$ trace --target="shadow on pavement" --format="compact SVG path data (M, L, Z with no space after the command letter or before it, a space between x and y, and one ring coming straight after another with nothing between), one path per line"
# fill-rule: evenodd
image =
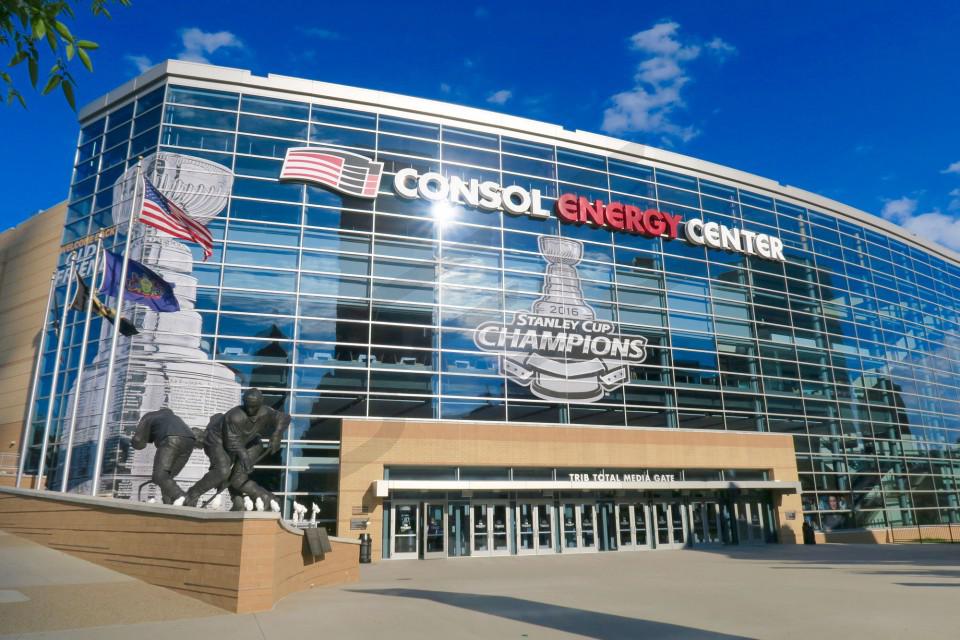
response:
M838 570L862 575L952 578L960 579L960 544L934 544L914 545L892 544L838 544L812 545L781 545L773 544L760 547L697 547L698 552L716 554L739 560L755 560L770 563L770 568L777 570Z
M644 620L527 600L513 597L413 589L351 589L352 592L428 600L490 615L602 640L616 640L646 636L658 638L723 639L735 639L743 637L666 623Z

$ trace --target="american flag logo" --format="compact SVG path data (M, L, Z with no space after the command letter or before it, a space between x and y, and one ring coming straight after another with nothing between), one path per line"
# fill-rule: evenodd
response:
M177 238L196 242L202 247L205 261L212 254L213 240L212 236L206 227L192 218L171 200L160 192L145 176L143 200L138 221L171 235Z
M280 174L280 180L288 180L320 184L347 195L372 199L376 197L384 163L372 161L363 156L338 149L305 147L288 149Z

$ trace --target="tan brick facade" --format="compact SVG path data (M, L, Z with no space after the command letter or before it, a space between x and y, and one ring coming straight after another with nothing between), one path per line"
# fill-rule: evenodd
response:
M392 465L570 467L617 468L752 469L769 471L772 481L796 482L798 478L793 440L790 435L662 429L597 428L553 425L532 426L497 423L453 423L394 420L345 420L343 420L338 514L338 530L341 535L352 535L350 524L354 508L361 507L369 513L368 532L372 534L374 559L380 558L383 515L382 501L374 496L373 483L383 478L384 467ZM776 526L781 543L801 542L801 500L797 493L787 493L775 498ZM787 511L795 512L795 519L787 520Z
M50 277L60 251L60 244L66 212L66 203L61 203L0 234L0 327L4 328L0 334L0 486L13 485L21 446L21 437L27 409L43 313L47 301Z

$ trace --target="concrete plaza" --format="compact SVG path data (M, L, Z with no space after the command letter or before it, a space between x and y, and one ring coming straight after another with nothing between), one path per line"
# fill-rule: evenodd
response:
M704 550L386 562L362 568L360 583L293 594L265 613L232 616L204 603L155 587L0 532L0 633L2 638L227 638L234 640L301 637L418 639L437 638L720 638L955 638L960 624L960 545L847 545L732 547Z

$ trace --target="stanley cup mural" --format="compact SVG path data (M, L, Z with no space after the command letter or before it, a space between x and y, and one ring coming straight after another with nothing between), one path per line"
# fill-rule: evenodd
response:
M160 495L153 485L140 489L151 477L155 447L132 451L123 436L130 435L142 414L167 406L192 427L204 429L210 416L239 404L241 388L234 373L225 365L212 361L201 347L201 316L195 309L197 279L192 275L194 262L190 250L181 242L146 225L135 224L130 256L151 268L173 286L181 308L178 312L158 313L142 306L126 305L123 315L132 320L141 333L131 338L122 338L118 344L107 423L106 447L99 493L144 500ZM233 184L233 172L219 164L200 158L169 152L159 152L142 161L143 175L194 219L205 225L225 208ZM79 403L70 490L90 493L109 354L112 326L103 322L95 358L79 382ZM130 169L116 181L112 212L114 223L125 229L135 198L135 169ZM208 463L202 451L196 450L177 479L185 487L202 477ZM78 389L75 384L66 403L69 408Z
M499 353L501 373L520 385L527 386L535 396L552 401L580 403L596 402L628 381L628 365L638 364L646 358L646 337L617 335L613 322L596 319L595 310L585 302L577 266L583 258L583 244L575 240L554 236L539 236L538 241L540 251L546 263L542 297L533 303L531 313L517 313L510 323L487 322L477 328L474 341L481 350Z

